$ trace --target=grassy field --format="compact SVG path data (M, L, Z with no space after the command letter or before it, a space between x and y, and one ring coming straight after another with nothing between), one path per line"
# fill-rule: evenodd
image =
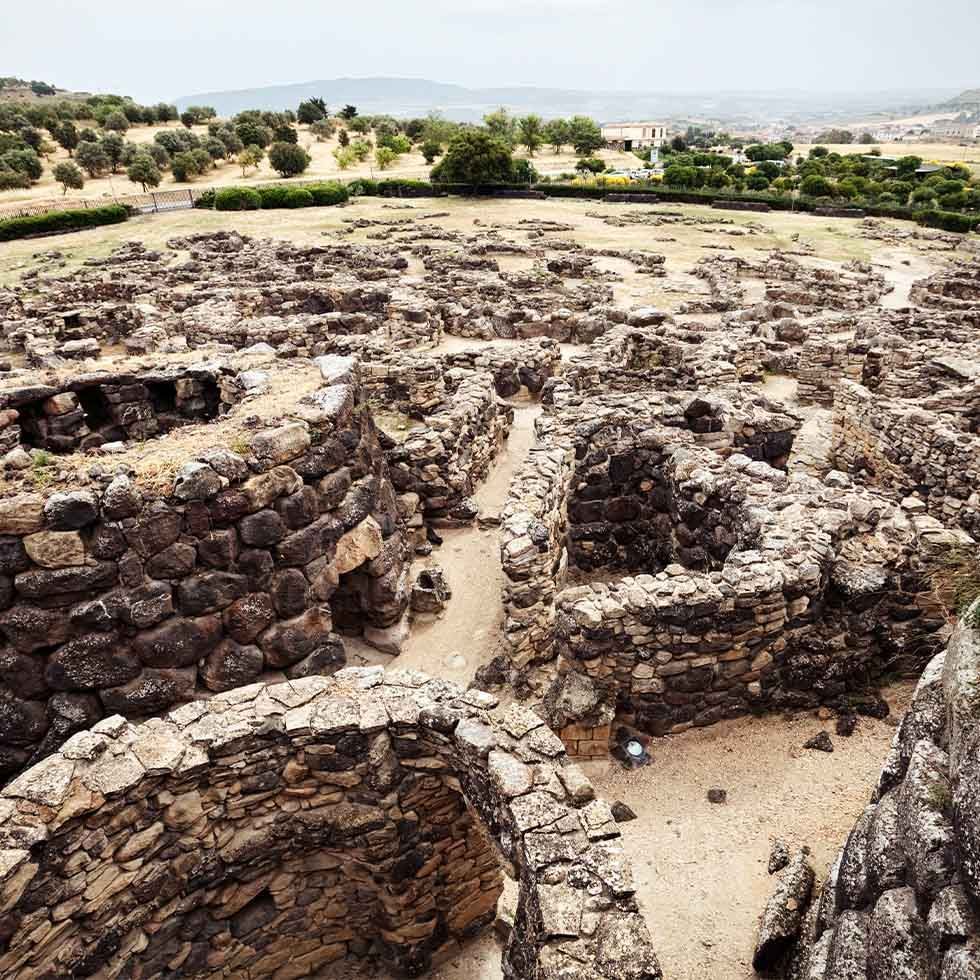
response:
M961 145L953 143L924 143L902 142L900 143L878 143L866 146L859 144L836 144L826 145L829 150L844 155L865 153L874 147L880 149L883 156L900 157L911 155L917 156L928 162L948 163L963 162L970 166L976 174L980 174L980 144ZM800 155L806 156L815 144L799 144L794 147L793 157Z
M43 177L29 188L0 192L0 208L21 203L54 203L70 205L72 201L139 194L142 187L129 181L122 168L118 174L86 179L84 188L64 195L50 172L56 163L69 158L67 152L60 148L46 161ZM373 158L342 171L338 166L332 152L338 145L336 138L319 143L306 126L300 126L299 142L311 155L312 163L301 179L352 179L358 177L387 176L422 179L427 178L431 169L419 152L404 153L387 171L379 171L373 165ZM168 172L158 190L170 190L268 183L281 179L264 159L257 171L251 171L244 179L240 168L232 162L222 163L210 173L192 182L176 182ZM574 170L577 157L569 147L560 156L543 147L533 158L534 166L543 174L555 174ZM128 141L139 143L151 142L156 132L183 127L172 124L168 126L139 126L131 128L124 136ZM617 166L639 166L639 160L634 154L615 151L601 151L598 155L608 163ZM207 126L195 126L192 131L201 136L206 136ZM515 157L527 155L516 150Z
M730 254L741 254L756 261L774 248L793 251L810 244L814 261L841 262L851 259L870 260L880 244L861 236L859 223L784 212L761 214L717 211L697 205L665 206L654 210L699 219L695 224L670 223L657 226L638 224L617 227L606 223L601 217L651 213L649 208L564 199L537 201L448 198L413 200L412 205L418 216L433 210L450 213L437 221L441 227L471 235L476 217L484 228L496 225L515 225L522 218L548 219L572 224L575 230L561 234L588 246L646 250L666 255L666 279L631 273L615 286L617 301L628 306L648 303L672 306L686 295L703 292L703 284L688 274L698 259L713 252L712 246L731 246ZM256 237L275 237L313 245L334 238L347 218L360 217L390 219L411 214L409 210L391 210L392 202L374 198L358 198L348 206L265 212L220 212L192 210L137 217L125 223L70 234L6 243L0 255L0 285L12 285L26 269L35 266L34 255L55 249L63 254L66 271L77 268L88 258L105 256L124 241L138 240L157 248L176 236L231 228ZM365 241L370 228L357 231L343 240ZM743 235L724 234L729 229L745 230ZM523 239L523 235L505 231L505 237Z

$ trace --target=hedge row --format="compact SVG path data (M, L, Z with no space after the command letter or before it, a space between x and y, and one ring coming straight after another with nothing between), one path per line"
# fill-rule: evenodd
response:
M0 241L7 241L22 238L80 230L92 227L123 222L129 217L130 211L126 206L115 204L95 208L47 212L36 216L17 217L0 221Z
M353 181L348 185L353 195L360 196L385 197L423 197L438 196L447 193L447 188L427 181L404 179L390 179L376 180L360 178Z
M949 231L966 233L972 230L980 230L980 216L954 212L938 211L923 211L916 216L920 225Z
M335 205L348 201L350 193L346 185L338 182L322 182L317 184L295 185L271 185L255 187L230 187L206 191L195 201L195 207L224 211L263 210Z

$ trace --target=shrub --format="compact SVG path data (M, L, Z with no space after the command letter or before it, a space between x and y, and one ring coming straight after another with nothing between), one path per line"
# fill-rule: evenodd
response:
M203 209L212 209L215 207L216 193L214 189L210 188L200 194L194 201L193 207Z
M53 169L53 178L63 186L63 194L66 194L68 189L82 189L84 186L84 178L80 169L73 163L69 161L62 161L55 165Z
M337 162L339 169L343 170L347 169L357 162L357 155L353 148L349 146L339 146L334 148L333 155Z
M804 178L801 184L801 192L805 195L813 197L832 196L834 192L833 184L824 177L817 174L811 174Z
M192 151L183 151L176 154L173 158L171 164L171 171L176 182L184 182L189 181L201 173L199 161L195 157Z
M36 152L32 148L25 147L21 149L7 150L0 159L0 164L6 169L18 172L27 176L33 181L39 179L43 172L43 166Z
M378 188L379 182L375 180L367 178L362 178L351 181L348 187L349 193L354 196L379 196L379 192Z
M605 164L600 158L594 157L583 157L577 161L575 168L578 171L583 173L588 172L597 174L605 171Z
M426 197L439 193L430 182L417 180L393 178L376 182L376 194L385 197Z
M378 168L382 170L388 169L397 159L397 155L394 150L386 146L377 146L375 153L375 158Z
M41 215L8 219L0 222L0 241L6 241L38 235L59 233L121 222L129 218L129 211L124 205L108 205L97 208L48 212Z
M284 208L288 206L286 202L288 188L280 185L273 185L256 188L261 200L261 205L263 209L275 209Z
M236 158L237 165L241 167L243 179L246 175L247 170L253 168L257 169L264 156L264 150L257 145L253 144L242 149L238 154Z
M18 171L0 169L0 191L19 189L25 189L31 187L32 182L29 176Z
M118 110L109 113L104 122L103 128L110 131L120 132L126 132L129 127L129 121L124 113Z
M316 138L319 143L332 137L336 129L336 125L332 120L323 118L313 122L310 127L310 131Z
M284 177L291 177L306 171L311 161L309 154L301 147L295 144L280 141L275 143L270 147L268 155L271 167Z
M262 208L262 199L259 193L251 188L228 187L212 193L213 207L220 211L231 211L254 210Z
M296 187L286 188L285 207L290 208L297 208L310 207L314 205L314 198L310 191L304 188Z
M946 231L966 233L977 228L980 223L980 218L964 214L937 210L920 212L917 216L918 223L923 226L941 229Z
M340 204L346 202L349 198L348 188L338 182L325 182L308 186L306 189L312 196L314 204L318 206L328 206Z

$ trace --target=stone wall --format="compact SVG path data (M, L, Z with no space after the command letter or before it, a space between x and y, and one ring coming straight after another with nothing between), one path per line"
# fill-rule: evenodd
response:
M866 474L869 481L901 496L915 493L929 513L947 525L958 525L975 535L980 529L980 497L978 493L978 444L970 420L976 415L977 394L973 386L949 393L936 399L899 401L880 398L863 386L845 381L839 385L834 403L833 454L838 468ZM955 401L963 415L941 410L950 406Z
M488 472L491 463L508 435L513 419L513 409L497 399L492 374L463 372L447 407L437 413L425 416L424 425L409 430L404 439L386 451L393 483L400 492L419 494L426 520L438 524L468 523L476 514L476 507L469 498Z
M362 668L270 686L253 685L176 709L166 717L136 727L115 716L78 735L0 792L0 975L15 980L76 976L285 978L309 976L343 957L378 957L387 966L413 977L458 953L460 944L493 919L502 880L490 837L519 878L518 907L502 963L507 980L659 980L661 973L635 899L631 870L611 811L536 714L517 706L503 710L492 696L412 672Z
M56 383L13 383L0 386L0 450L6 452L18 445L61 453L97 448L105 444L150 438L195 421L205 421L225 412L242 397L243 390L234 373L221 365L203 364L126 372L99 371L78 374Z
M939 978L946 980L966 980L980 975L980 928L976 914L980 904L980 717L976 694L980 676L980 635L961 621L946 650L935 657L921 676L913 701L896 734L870 802L857 821L805 922L789 973L800 980Z
M338 616L345 630L383 630L399 620L407 601L405 501L397 498L352 364L349 374L295 402L293 421L249 432L246 446L200 450L178 468L168 491L161 493L139 475L106 475L86 489L67 492L26 492L0 498L0 758L7 773L53 750L70 734L113 712L141 718L193 697L202 689L219 691L251 682L267 672L298 676L332 671L344 662L344 647L332 629ZM222 446L222 430L216 422L212 445Z
M580 741L582 734L564 732L565 724L590 725L603 718L655 735L674 733L756 710L836 704L847 692L867 690L885 672L917 672L936 648L942 623L924 574L931 556L968 537L946 532L926 514L907 513L838 479L828 488L808 478L793 477L737 454L725 461L702 449L675 449L666 462L664 493L670 516L659 544L668 567L608 582L566 588L557 594L556 639L560 675L550 695L552 725L567 738ZM561 708L570 685L579 703L579 718Z
M975 310L980 297L980 274L975 263L961 263L951 267L948 271L940 272L914 283L910 293L910 300L920 306L941 308L949 310Z
M755 458L781 463L790 449L799 420L750 390L726 390L713 397L653 392L587 397L556 387L554 408L536 420L538 446L515 475L502 516L501 559L505 577L503 600L506 613L505 634L508 655L515 668L554 657L554 597L562 587L569 564L588 569L613 567L657 571L663 567L667 514L660 469L672 448L696 442L723 452L737 448Z
M554 639L554 598L564 582L567 565L567 501L573 475L574 451L570 446L533 447L524 463L515 474L502 514L500 554L504 577L502 598L505 611L504 636L508 660L519 670L535 660L551 659Z
M718 331L687 324L679 326L666 322L663 315L652 310L635 312L631 317L634 324L616 326L594 341L585 351L572 357L564 373L564 382L577 392L600 391L632 391L652 387L667 391L678 388L699 389L728 386L762 377L765 346L760 339L743 337L733 340L727 331Z

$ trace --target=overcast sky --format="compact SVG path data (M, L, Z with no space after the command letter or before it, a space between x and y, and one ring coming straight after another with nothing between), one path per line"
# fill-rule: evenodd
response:
M154 5L119 0L0 0L0 73L47 80L68 88L129 94L144 102L200 92L350 76L397 75L476 86L530 85L588 89L639 89L670 91L801 89L825 91L963 87L980 85L980 0L947 0L940 6L909 0L360 0L172 0Z

